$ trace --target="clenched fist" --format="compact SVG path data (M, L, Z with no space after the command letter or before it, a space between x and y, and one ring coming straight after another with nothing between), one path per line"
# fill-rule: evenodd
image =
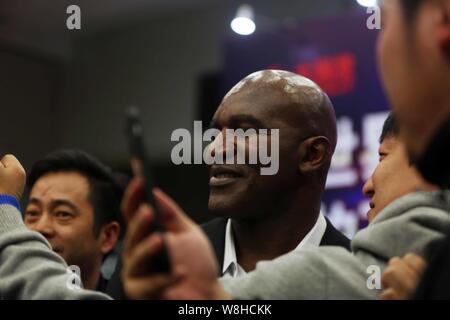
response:
M0 194L13 196L20 200L24 189L26 178L25 170L17 159L17 158L12 155L5 155L0 161Z

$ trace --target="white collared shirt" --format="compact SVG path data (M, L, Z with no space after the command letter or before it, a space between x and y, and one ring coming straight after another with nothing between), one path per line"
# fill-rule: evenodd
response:
M237 259L236 254L234 238L231 227L231 219L228 219L226 227L225 240L224 257L222 273L223 276L232 277L239 277L246 274L245 270L237 263ZM322 213L319 213L317 220L315 224L298 245L293 251L302 250L306 246L319 246L326 229L327 224L325 219Z

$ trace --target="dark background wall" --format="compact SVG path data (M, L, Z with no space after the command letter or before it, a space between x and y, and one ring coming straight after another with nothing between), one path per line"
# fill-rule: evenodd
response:
M170 150L174 144L170 140L171 131L178 128L192 128L194 120L200 120L202 115L212 114L218 100L217 94L205 94L205 90L218 89L210 81L216 79L223 69L224 49L227 39L234 36L228 26L240 2L211 0L168 1L116 0L84 1L17 0L13 1L0 1L0 108L2 115L0 142L0 153L15 153L28 169L32 163L50 151L59 148L81 148L93 154L114 168L124 171L128 169L126 144L123 135L123 108L131 104L140 106L143 111L147 145L155 165L158 183L177 199L184 208L200 221L207 219L206 205L208 192L206 171L203 166L174 166L170 161ZM257 32L321 16L337 14L357 6L353 0L259 0L250 2L256 11ZM82 31L68 31L65 25L66 9L69 4L79 4L82 14Z

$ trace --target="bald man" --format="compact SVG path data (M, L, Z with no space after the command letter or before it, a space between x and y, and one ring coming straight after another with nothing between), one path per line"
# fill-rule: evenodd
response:
M334 245L349 248L349 240L331 225L320 211L321 200L330 163L336 144L336 120L332 104L326 94L312 81L297 74L286 71L272 70L262 70L247 76L234 86L224 98L213 117L211 127L219 130L222 134L208 147L228 158L233 150L229 150L225 143L221 143L227 129L256 129L279 130L279 171L273 175L261 175L261 164L214 164L208 166L210 178L209 214L220 217L204 225L203 228L213 245L219 264L219 275L238 277L254 269L258 261L271 260L292 250L300 250L306 246ZM244 142L241 146L238 141L235 149L245 149L246 153L256 152L256 147Z
M234 150L229 150L226 141L226 130L230 129L279 130L278 170L275 174L263 175L262 164L235 164L208 164L210 179L209 213L213 217L219 217L201 226L212 244L219 265L218 276L239 277L254 269L258 261L271 260L293 250L301 250L306 247L324 245L340 246L350 250L350 241L342 233L335 229L331 223L320 211L321 200L330 163L336 144L336 121L333 107L327 95L311 80L291 72L276 70L264 70L253 73L240 81L227 93L213 117L211 127L221 132L209 146L212 156L216 157L220 154L224 160L236 155L237 150L245 150L247 154L258 151L246 140L237 140ZM118 266L108 286L107 293L116 298L124 298L120 277L121 265Z

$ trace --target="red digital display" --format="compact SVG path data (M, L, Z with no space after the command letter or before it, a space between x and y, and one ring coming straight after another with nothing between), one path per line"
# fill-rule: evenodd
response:
M356 59L354 55L350 53L344 53L336 55L321 57L314 61L298 64L295 68L295 72L308 78L314 81L330 96L336 96L351 93L354 89L356 81Z

